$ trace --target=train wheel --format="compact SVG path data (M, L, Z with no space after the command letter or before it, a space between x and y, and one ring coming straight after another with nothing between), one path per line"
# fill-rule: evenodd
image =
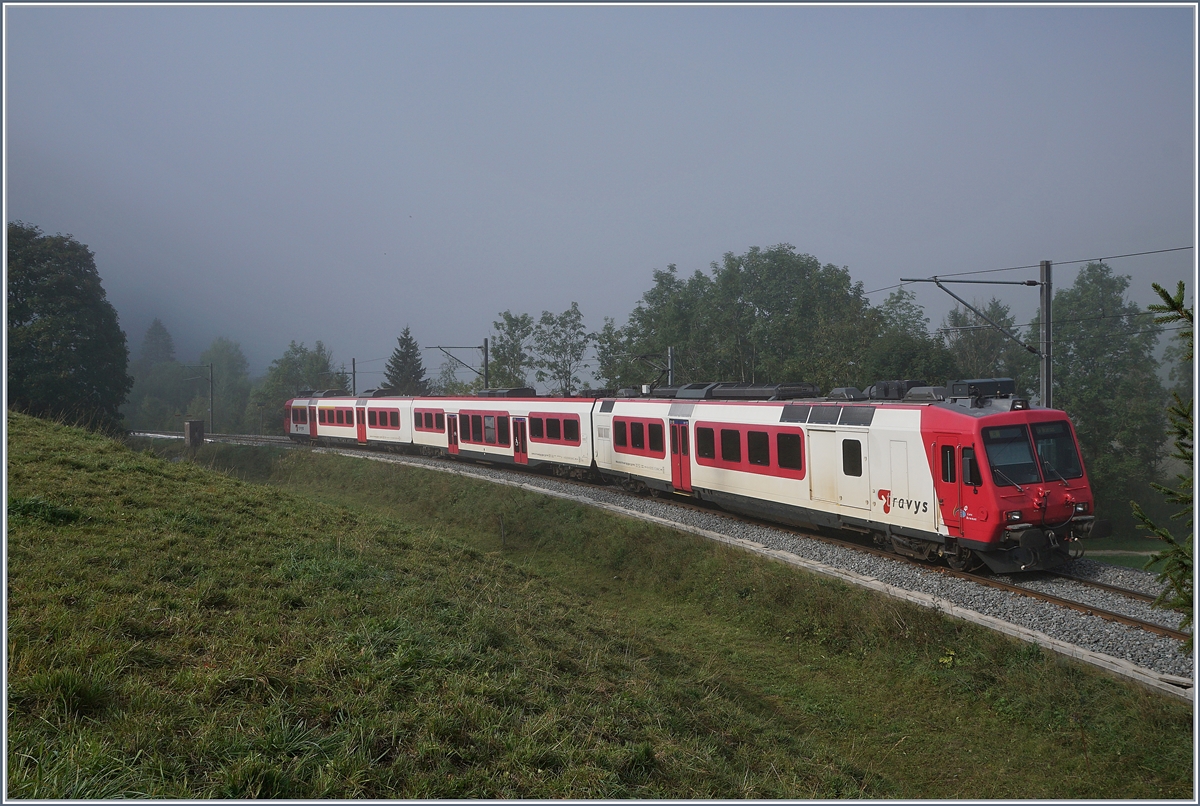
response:
M959 549L958 553L951 555L946 555L946 559L949 566L954 570L968 572L976 570L983 565L982 561L969 549Z

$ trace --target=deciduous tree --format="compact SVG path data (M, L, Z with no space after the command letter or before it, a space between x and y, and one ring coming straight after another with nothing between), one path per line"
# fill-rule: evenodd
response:
M864 388L878 381L903 379L924 380L934 385L941 385L957 374L957 366L953 355L942 341L929 333L929 321L913 293L902 288L891 294L877 310L876 322L877 334L869 346L864 359L863 370L858 376Z
M945 339L961 379L1004 377L1013 378L1020 393L1029 396L1036 390L1038 375L1038 358L973 312L957 305L944 319ZM971 303L989 319L1017 337L1022 336L1008 305L993 297L985 304L975 301Z
M332 354L319 339L311 350L293 340L282 356L272 362L265 376L251 394L251 404L256 409L262 406L266 433L283 433L284 403L300 390L342 389L349 393L350 379L343 364L334 369Z
M213 368L213 411L214 428L223 432L232 433L244 432L249 424L244 422L251 388L248 370L249 366L239 343L224 337L218 337L200 356L199 364L211 364ZM200 395L207 408L207 389L205 384Z
M527 371L534 368L534 358L530 351L531 341L535 326L532 316L524 313L515 315L508 310L499 314L501 320L493 322L493 334L489 358L489 385L494 388L520 388L528 386Z
M589 366L583 359L592 338L583 325L582 315L576 302L572 302L569 309L558 315L544 311L535 328L533 335L538 381L550 383L552 394L568 396L574 393L580 382L578 373Z
M100 427L116 427L120 421L119 409L131 388L126 339L118 324L117 312L106 298L91 250L70 235L44 235L39 228L18 221L7 224L7 336L8 402L11 407L41 416L55 416Z
M1106 264L1093 262L1083 268L1072 286L1058 290L1054 296L1054 405L1071 415L1100 512L1114 521L1117 527L1132 530L1133 522L1126 503L1132 496L1143 497L1155 477L1166 438L1166 420L1163 407L1168 398L1157 375L1157 362L1154 355L1159 329L1145 318L1143 309L1125 297L1130 277L1114 274ZM1030 324L1030 333L1037 333L1038 318Z

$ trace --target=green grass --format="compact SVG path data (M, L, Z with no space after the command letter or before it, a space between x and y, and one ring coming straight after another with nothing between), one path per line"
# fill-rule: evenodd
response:
M365 797L1186 798L1192 791L1191 707L977 628L695 538L549 498L439 473L319 454L205 446L192 461L167 461L79 431L9 414L8 793L9 797ZM235 470L248 482L209 469Z

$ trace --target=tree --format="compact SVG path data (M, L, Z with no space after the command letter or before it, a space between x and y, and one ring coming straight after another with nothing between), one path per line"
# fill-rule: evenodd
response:
M441 365L438 378L432 384L432 394L450 396L471 395L483 388L483 380L481 375L476 375L471 380L466 382L459 380L457 373L461 365L448 357Z
M631 353L665 355L667 347L675 347L676 382L739 381L762 383L809 381L826 388L854 383L876 330L873 310L863 292L862 284L851 281L848 268L820 263L814 256L797 253L793 245L781 244L765 250L753 246L744 256L727 253L721 263L711 263L709 276L698 271L686 280L680 278L674 265L654 273L654 286L641 297L625 328Z
M17 221L8 224L7 356L8 366L8 400L10 407L40 416L60 417L105 428L118 426L121 418L119 409L133 385L128 370L126 337L119 327L117 313L107 299L90 249L69 235L44 236L39 228Z
M143 430L177 430L181 428L182 416L192 392L192 384L183 384L184 368L176 362L173 339L159 318L155 318L144 335L139 358L129 364L133 382L132 387L122 408L122 413L129 428Z
M601 387L612 390L624 388L638 388L643 384L657 383L661 374L653 370L649 364L640 360L629 328L618 328L611 317L605 317L603 327L594 336L597 354L597 368L594 375Z
M1147 564L1148 568L1159 562L1164 562L1158 580L1167 584L1154 604L1183 614L1182 629L1189 629L1193 622L1194 568L1193 526L1194 452L1194 400L1173 392L1168 414L1175 452L1171 455L1182 462L1185 470L1177 475L1178 486L1174 488L1155 483L1152 487L1165 496L1168 503L1181 507L1170 519L1185 519L1184 538L1176 539L1167 528L1158 526L1135 500L1130 502L1134 515L1140 522L1140 526L1167 544L1166 548L1152 556ZM1174 296L1156 283L1151 285L1164 303L1149 305L1149 310L1162 315L1155 318L1155 323L1160 325L1186 323L1176 337L1183 358L1190 364L1194 356L1194 308L1184 307L1185 284L1181 281ZM1190 635L1181 650L1190 654L1194 644Z
M129 428L141 430L180 430L190 402L199 391L198 382L186 380L196 375L196 371L187 368L173 360L160 362L147 369L140 361L133 387L123 411Z
M282 428L285 402L303 390L340 389L348 393L350 379L343 365L334 370L332 354L319 339L312 350L292 340L283 356L273 361L265 376L251 394L251 404L255 411L262 407L266 433L283 434Z
M429 393L429 384L426 379L419 346L415 339L411 336L410 329L406 326L398 339L398 345L394 350L385 367L385 375L387 386L397 394L404 395L424 395Z
M147 330L142 342L140 359L148 368L162 361L175 361L175 350L172 336L159 319L155 318Z
M580 382L577 373L590 365L583 362L583 356L593 337L583 327L582 315L577 303L573 301L569 309L556 316L547 311L543 312L533 333L538 382L550 382L553 395L571 396Z
M219 337L200 355L199 364L212 364L213 392L213 428L228 433L244 433L249 424L244 422L251 389L248 370L249 366L239 343L224 337ZM206 383L201 393L205 411L208 403Z
M922 379L939 386L957 374L957 366L953 355L941 340L928 334L929 321L913 293L902 288L889 295L877 311L878 332L868 349L860 378L864 386L883 380L904 379Z
M1028 396L1036 389L1038 378L1038 358L999 331L984 319L965 308L957 306L944 318L945 338L961 379L1008 377L1015 379L1018 392ZM979 308L987 318L1015 335L1020 336L1009 306L993 296L986 304L973 300L974 307Z
M528 314L515 315L507 310L499 314L501 320L493 322L494 334L492 338L489 360L489 384L495 388L522 388L528 386L527 370L534 368L534 359L529 350L530 339L534 331L534 319Z
M1167 432L1163 404L1167 397L1159 379L1154 354L1159 329L1147 322L1140 307L1124 298L1130 278L1113 274L1107 264L1092 262L1082 269L1072 286L1058 290L1054 297L1054 404L1071 415L1097 502L1097 510L1109 513L1119 527L1134 527L1126 503L1132 494L1139 497L1148 492L1162 454ZM1030 333L1038 333L1039 319L1030 324Z

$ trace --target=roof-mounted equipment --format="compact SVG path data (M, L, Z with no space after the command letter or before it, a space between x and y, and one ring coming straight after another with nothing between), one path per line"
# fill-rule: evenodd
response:
M868 398L874 400L903 400L911 389L929 386L926 380L892 380L890 381L879 381L864 390Z
M478 397L505 398L521 398L536 397L536 392L533 388L525 387L511 388L487 389L479 390L474 395Z
M903 400L909 402L940 402L946 400L948 393L947 387L941 386L919 386L911 389L905 394Z

